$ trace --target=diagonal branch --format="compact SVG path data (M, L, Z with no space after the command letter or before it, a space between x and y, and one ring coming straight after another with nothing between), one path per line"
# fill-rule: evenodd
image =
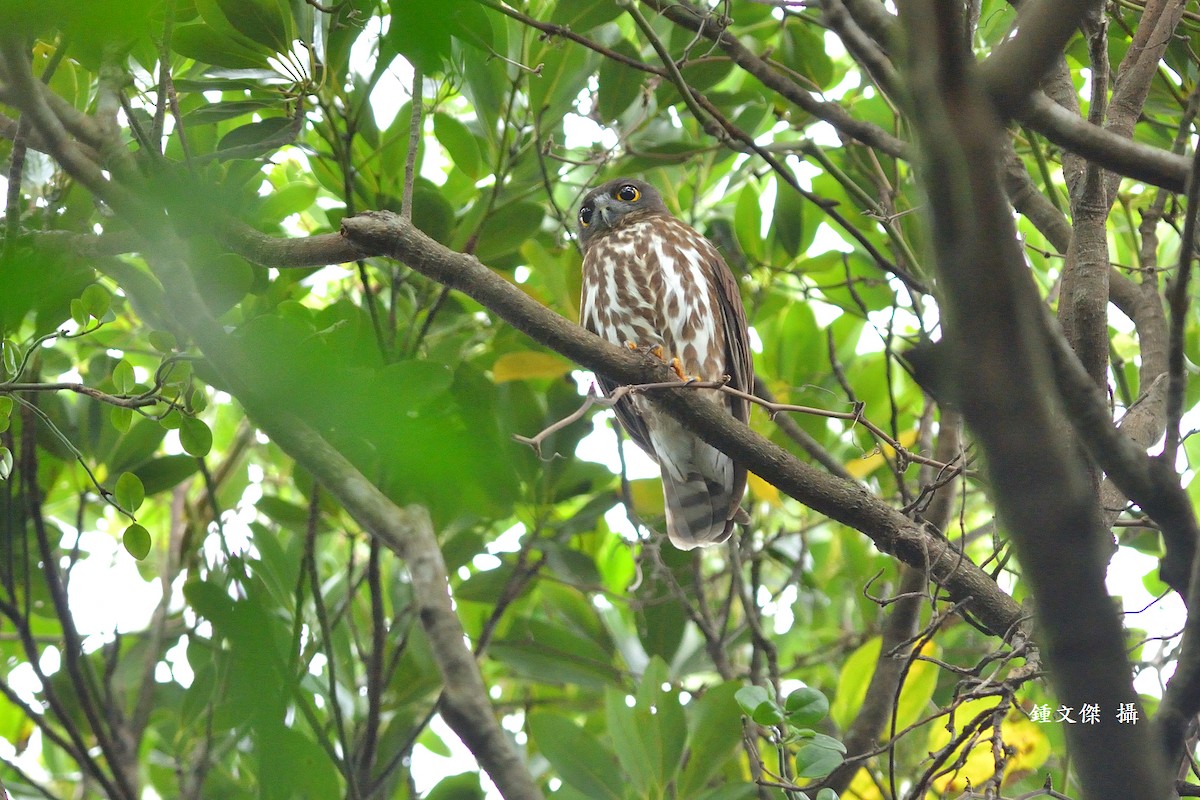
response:
M912 565L929 567L930 575L957 601L965 601L992 634L1005 637L1021 618L1020 608L990 578L936 530L911 520L862 487L827 474L797 460L794 456L682 387L663 391L654 399L698 435L806 506L868 535L879 549ZM544 307L471 256L449 250L390 212L370 212L343 220L343 235L359 249L359 255L385 254L452 289L465 293L535 340L622 385L671 381L674 374L667 365L648 363L645 358L609 343Z
M1014 113L1038 87L1060 57L1065 46L1078 29L1080 20L1085 13L1095 8L1097 0L1031 0L1021 5L1014 33L998 46L981 67L981 76L987 92L1002 114L1009 115Z

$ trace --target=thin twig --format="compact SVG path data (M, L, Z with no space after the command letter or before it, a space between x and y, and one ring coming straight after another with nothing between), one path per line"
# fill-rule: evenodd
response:
M710 389L719 391L758 405L766 409L772 418L783 412L802 413L829 418L850 421L865 428L877 439L895 451L898 456L906 462L925 464L940 470L962 468L953 463L946 463L909 451L894 438L863 416L864 403L854 403L854 412L841 412L813 407L766 401L756 395L728 386L728 376L718 381L689 380L685 382L668 381L644 384L620 386L605 398L588 393L583 404L575 411L551 425L533 437L526 437L514 434L512 438L533 448L541 459L541 446L549 436L583 418L592 406L610 408L628 394L668 389Z

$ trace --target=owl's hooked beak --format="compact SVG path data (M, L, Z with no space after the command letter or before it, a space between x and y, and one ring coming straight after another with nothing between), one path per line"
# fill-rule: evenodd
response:
M603 227L611 227L620 216L618 209L613 207L611 198L602 194L594 199L593 203L594 215L598 216L603 223Z

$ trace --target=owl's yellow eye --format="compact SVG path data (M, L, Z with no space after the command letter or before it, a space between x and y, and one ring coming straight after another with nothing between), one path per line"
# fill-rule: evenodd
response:
M581 207L579 214L579 219L581 226L585 227L589 226L593 215L593 208L589 205Z
M617 199L626 202L636 202L640 197L640 192L635 186L627 184L619 188L616 194Z

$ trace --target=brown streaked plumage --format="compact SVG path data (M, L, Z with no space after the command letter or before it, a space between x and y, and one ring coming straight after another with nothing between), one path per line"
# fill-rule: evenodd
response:
M620 177L587 193L579 211L580 239L584 254L581 322L592 331L614 343L661 349L665 360L679 359L684 374L710 380L729 375L731 387L750 392L754 378L745 315L736 281L716 248L696 231L670 214L657 191L644 181ZM746 470L657 409L643 396L624 397L615 407L618 419L633 440L661 466L668 538L683 550L723 542L730 536L735 521L749 521L740 507L746 484ZM749 420L748 402L713 390L697 390L705 399L720 404L739 421ZM601 387L609 394L616 385L600 377Z

